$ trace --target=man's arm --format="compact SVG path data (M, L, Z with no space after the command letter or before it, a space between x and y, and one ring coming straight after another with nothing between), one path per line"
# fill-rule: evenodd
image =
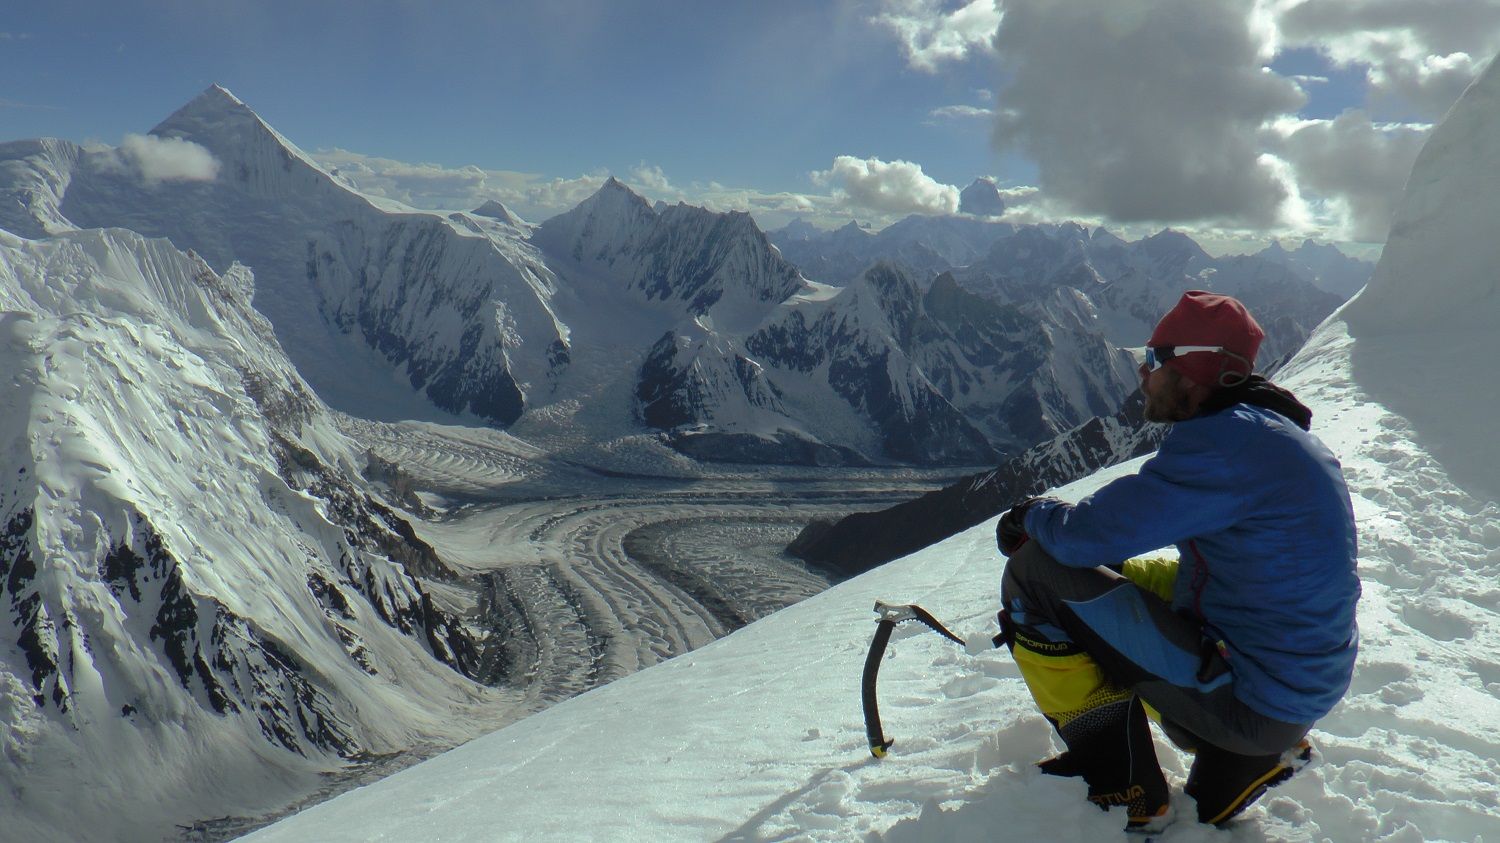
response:
M1138 474L1117 479L1075 505L1049 500L1038 501L1025 515L1026 532L1060 563L1076 567L1115 565L1133 556L1192 537L1221 530L1243 518L1257 491L1238 446L1223 447L1226 433L1232 438L1234 433L1217 424L1190 431L1179 428L1166 438L1159 453L1144 464Z

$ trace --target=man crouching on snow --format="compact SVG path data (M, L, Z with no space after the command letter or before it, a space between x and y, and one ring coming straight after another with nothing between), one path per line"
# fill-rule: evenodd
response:
M1083 777L1095 804L1127 806L1130 827L1153 830L1170 820L1170 790L1157 762L1146 714L1152 709L1172 742L1196 754L1184 790L1195 798L1200 822L1222 824L1307 762L1311 749L1304 736L1347 692L1356 656L1356 536L1351 504L1338 460L1308 429L1312 413L1286 391L1251 373L1263 332L1239 300L1192 290L1156 325L1140 368L1147 420L1175 425L1138 474L1117 479L1077 504L1035 498L1011 509L998 521L997 542L1008 559L1002 585L1002 633L1036 702L1064 741L1068 751L1039 765L1048 774ZM1130 558L1175 542L1180 560Z

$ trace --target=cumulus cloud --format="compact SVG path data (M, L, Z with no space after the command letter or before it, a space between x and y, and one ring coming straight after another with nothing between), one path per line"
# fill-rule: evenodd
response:
M1041 186L1051 199L1081 214L1099 214L1118 221L1193 222L1210 220L1250 226L1277 224L1290 191L1283 170L1264 158L1257 139L1264 124L1299 107L1306 101L1296 84L1262 68L1272 49L1272 32L1238 0L1007 0L996 45L1011 82L1000 94L995 139L1001 149L1021 151L1037 163Z
M901 214L920 213L933 214L956 213L959 202L959 188L938 182L926 175L919 164L900 160L888 162L873 158L861 159L851 156L838 156L829 170L811 173L815 184L833 187L834 198L856 208L883 214Z
M1500 49L1500 0L1341 0L1337 2L1290 2L1276 20L1285 46L1316 49L1341 66L1364 66L1370 86L1368 109L1400 119L1415 116L1425 120L1440 117Z
M900 41L908 62L915 69L934 73L942 63L962 60L974 51L987 51L1001 20L1002 15L997 0L972 0L957 8L945 9L942 0L891 0L887 5L888 10L874 18L874 22L891 30Z
M657 165L649 165L643 161L634 168L629 175L631 183L656 194L672 194L677 192L668 179L661 167Z
M1281 121L1270 128L1268 142L1295 169L1297 181L1303 191L1316 196L1327 206L1322 213L1343 238L1360 242L1384 242L1394 210L1412 166L1432 127L1425 124L1376 125L1364 111L1349 110L1332 120Z
M217 177L220 164L206 148L189 140L149 135L128 134L124 137L119 153L122 160L133 168L146 183L153 184L164 181L211 181Z
M392 199L417 208L470 210L492 200L500 201L524 217L531 218L535 208L526 208L529 194L536 190L545 195L549 186L539 176L511 171L489 170L472 165L452 168L430 163L410 163L337 149L316 151L311 157L343 183L366 194ZM601 174L593 183L595 188L604 181Z
M597 191L610 178L607 173L600 172L571 178L556 177L548 179L538 179L525 188L516 204L522 207L536 209L528 218L541 220L574 207Z

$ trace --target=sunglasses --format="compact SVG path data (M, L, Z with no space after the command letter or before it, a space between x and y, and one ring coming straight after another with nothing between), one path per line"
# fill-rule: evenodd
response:
M1146 347L1144 364L1148 371L1155 371L1163 366L1167 361L1179 356L1192 353L1209 352L1227 354L1238 359L1244 359L1229 352L1223 346L1204 346L1185 345L1177 346Z

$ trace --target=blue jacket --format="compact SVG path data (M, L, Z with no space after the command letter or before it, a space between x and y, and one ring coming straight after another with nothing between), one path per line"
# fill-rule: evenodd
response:
M1181 557L1173 594L1173 607L1204 623L1207 632L1227 642L1237 698L1257 712L1285 722L1310 724L1328 713L1348 689L1357 650L1356 606L1361 590L1356 568L1356 535L1351 503L1338 461L1318 439L1276 412L1245 403L1175 424L1158 451L1137 474L1115 480L1076 505L1046 499L1029 508L1025 530L1061 563L1077 567L1111 565L1175 542Z

